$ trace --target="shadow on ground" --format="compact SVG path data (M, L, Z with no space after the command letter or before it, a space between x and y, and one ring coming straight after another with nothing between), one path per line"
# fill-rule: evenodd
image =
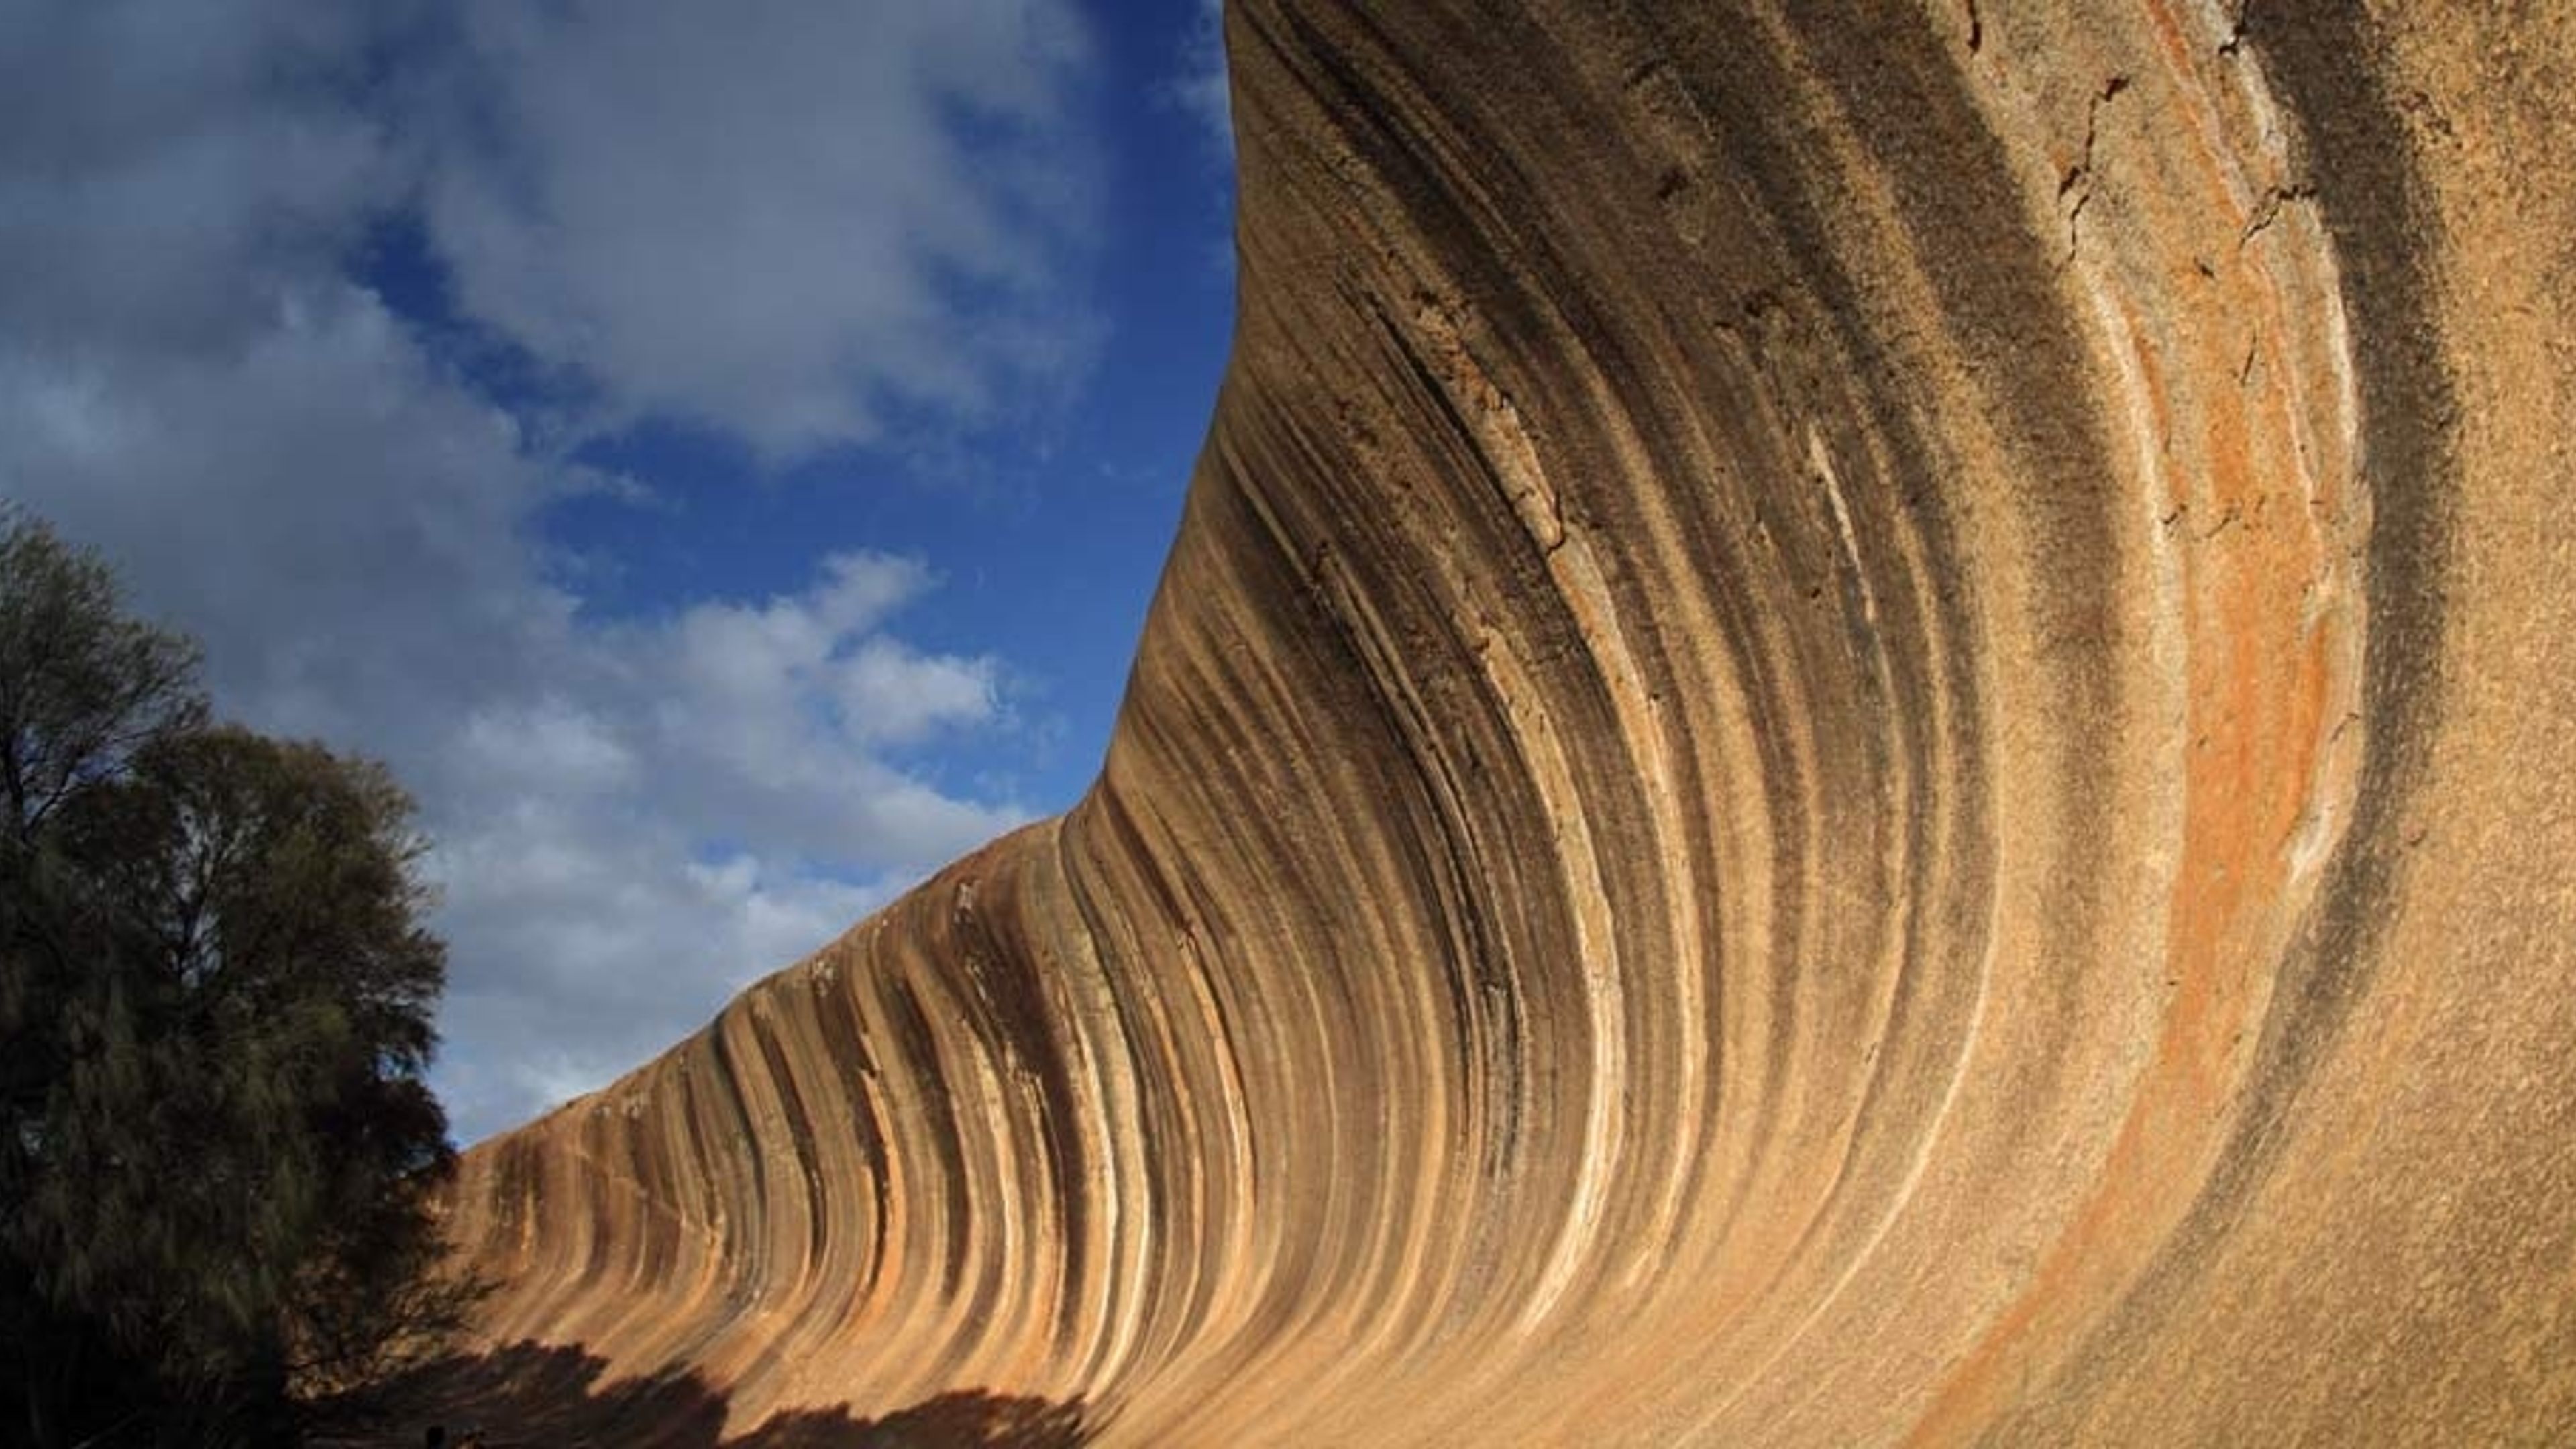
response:
M783 1412L733 1437L724 1437L728 1398L694 1373L602 1383L606 1362L575 1347L526 1343L431 1365L369 1394L365 1403L342 1404L310 1442L339 1449L418 1449L432 1424L443 1427L451 1444L476 1431L488 1449L574 1449L578 1446L637 1446L641 1449L800 1449L1079 1449L1092 1438L1082 1401L1063 1402L971 1390L949 1393L879 1417L859 1417L850 1408Z

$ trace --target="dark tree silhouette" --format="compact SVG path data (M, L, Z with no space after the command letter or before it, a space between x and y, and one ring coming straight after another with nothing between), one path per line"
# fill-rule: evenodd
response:
M0 517L0 1363L8 1364L0 1439L55 1444L272 1442L294 1436L293 1388L368 1373L393 1341L439 1306L420 1274L436 1251L422 1194L450 1160L443 1113L424 1083L444 949L425 929L409 800L380 766L206 722L190 643L125 616L106 566L21 517Z

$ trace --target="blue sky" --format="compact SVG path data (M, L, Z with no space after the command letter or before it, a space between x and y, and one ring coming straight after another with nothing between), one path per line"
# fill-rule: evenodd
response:
M724 1000L1000 829L1068 806L1094 774L1218 381L1231 317L1230 168L1213 5L1203 0L880 0L851 4L647 0L341 5L335 0L0 0L0 492L116 562L142 610L203 640L218 708L257 727L387 759L419 798L452 966L438 1084L468 1142L607 1080L703 1022Z

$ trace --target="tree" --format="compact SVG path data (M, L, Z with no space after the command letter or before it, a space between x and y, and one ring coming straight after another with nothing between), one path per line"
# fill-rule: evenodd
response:
M123 615L109 570L34 523L12 517L0 542L0 985L0 1328L23 1368L14 1418L35 1442L269 1442L293 1437L291 1385L360 1371L400 1328L438 1251L427 1196L452 1160L442 1111L425 1084L444 949L421 923L428 904L409 800L382 766L206 722L193 646Z

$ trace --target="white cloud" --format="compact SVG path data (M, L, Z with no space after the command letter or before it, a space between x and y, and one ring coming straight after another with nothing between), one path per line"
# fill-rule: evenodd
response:
M1005 388L1056 385L1085 351L1086 328L1061 299L1063 258L1086 226L1082 152L1069 144L1068 89L1086 48L1080 29L1060 6L1015 0L843 5L638 0L534 6L501 0L471 7L459 66L433 102L428 217L470 313L603 389L612 411L680 414L740 434L774 457L876 436L900 408L980 418Z
M377 124L345 104L338 87L361 57L357 8L262 0L220 7L105 0L0 6L0 277L0 327L14 343L91 356L138 343L169 351L218 348L266 322L279 293L345 244L367 208L399 190Z
M496 783L520 790L541 789L588 798L635 785L639 773L636 752L619 739L614 728L591 707L554 695L493 701L468 713L455 739L460 766Z
M476 146L413 147L360 99L398 24L439 29L447 10L279 3L73 3L0 6L0 275L44 282L0 288L0 492L109 552L145 608L203 638L219 706L255 725L386 758L422 801L452 960L440 1084L463 1136L482 1135L635 1064L703 1021L733 989L813 948L923 872L1024 817L1013 802L955 794L905 764L976 732L1012 729L1000 660L920 650L897 627L938 585L927 562L852 548L767 600L682 599L659 620L597 623L539 553L542 512L575 494L651 487L573 467L552 430L493 402L343 267L369 226L420 195L472 312L605 392L616 409L677 409L776 451L863 436L890 403L973 413L1060 362L1082 327L1054 302L1063 230L1080 209L1046 166L1079 36L1051 6L970 1L801 10L802 44L778 7L479 8L463 36L480 60L401 107L484 128Z
M919 654L897 639L877 636L862 643L833 669L832 694L840 713L860 739L888 746L918 743L940 729L982 723L994 718L998 705L995 661Z

